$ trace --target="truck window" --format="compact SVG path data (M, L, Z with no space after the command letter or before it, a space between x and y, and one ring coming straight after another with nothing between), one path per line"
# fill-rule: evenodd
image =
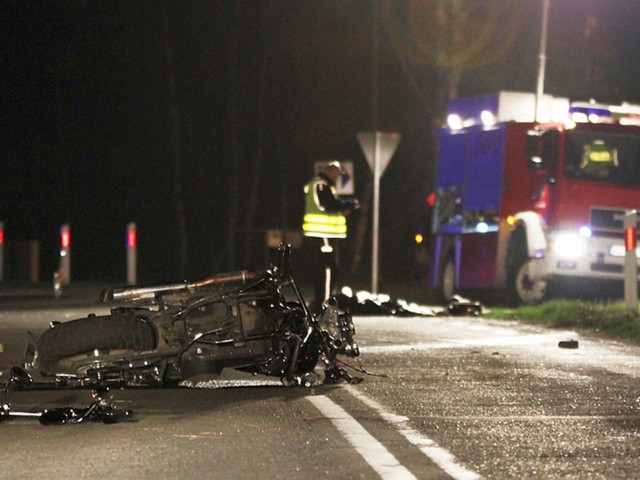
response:
M591 130L575 130L567 132L565 148L566 155L565 166L565 175L570 178L610 183L625 186L640 186L640 136Z

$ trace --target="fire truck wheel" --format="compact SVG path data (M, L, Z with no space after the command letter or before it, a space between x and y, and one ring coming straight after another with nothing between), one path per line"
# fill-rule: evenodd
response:
M447 302L453 298L455 294L455 265L453 260L449 258L445 263L442 271L441 288L441 294L443 302Z
M543 279L533 280L529 275L529 264L532 260L528 260L523 262L517 270L515 281L515 288L517 296L522 303L533 305L540 303L545 297L547 289L547 281Z

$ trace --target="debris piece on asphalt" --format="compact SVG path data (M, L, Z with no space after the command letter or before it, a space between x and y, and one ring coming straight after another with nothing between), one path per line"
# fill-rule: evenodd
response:
M576 340L573 339L569 340L564 340L559 342L558 345L559 348L571 349L575 349L579 348L579 342Z
M435 308L408 302L404 299L392 297L386 294L376 294L366 291L359 291L354 294L351 288L345 286L340 293L336 295L340 308L348 311L353 315L384 315L407 316L481 316L483 309L482 304L456 295L442 308Z
M447 303L446 310L449 315L454 316L480 316L482 313L482 306L479 302L470 300L456 295Z
M354 294L351 288L345 287L335 296L341 309L349 312L353 315L385 315L408 316L435 316L439 310L409 302L399 298L394 298L386 294L375 294L365 291L360 291Z

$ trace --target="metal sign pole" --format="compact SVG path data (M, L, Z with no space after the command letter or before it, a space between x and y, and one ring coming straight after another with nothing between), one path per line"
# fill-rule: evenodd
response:
M372 285L371 289L373 294L377 294L378 286L378 273L379 267L378 263L379 251L379 215L380 181L383 174L400 141L401 137L399 133L377 132L361 132L357 134L357 138L367 161L373 173L373 192L372 247Z
M547 32L549 5L549 0L544 0L543 7L541 30L540 40L539 61L536 95L536 105L535 118L536 122L542 122L544 87L545 76L546 56Z
M374 176L373 203L373 227L372 250L372 283L371 290L374 295L377 295L378 291L378 271L379 267L378 263L379 243L379 205L380 183L380 132L375 132L374 161L374 166L373 170Z

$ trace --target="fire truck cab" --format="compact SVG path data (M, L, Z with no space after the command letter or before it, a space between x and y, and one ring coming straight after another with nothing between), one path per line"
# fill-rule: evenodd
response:
M438 162L435 183L436 200L432 216L430 287L438 290L445 301L462 289L509 289L522 303L539 303L556 283L584 279L622 282L625 251L622 221L626 212L640 207L640 106L623 104L619 106L600 105L593 102L570 103L568 99L545 96L542 105L543 122L534 122L536 103L534 93L500 92L496 94L454 100L449 105L447 126L440 131Z

